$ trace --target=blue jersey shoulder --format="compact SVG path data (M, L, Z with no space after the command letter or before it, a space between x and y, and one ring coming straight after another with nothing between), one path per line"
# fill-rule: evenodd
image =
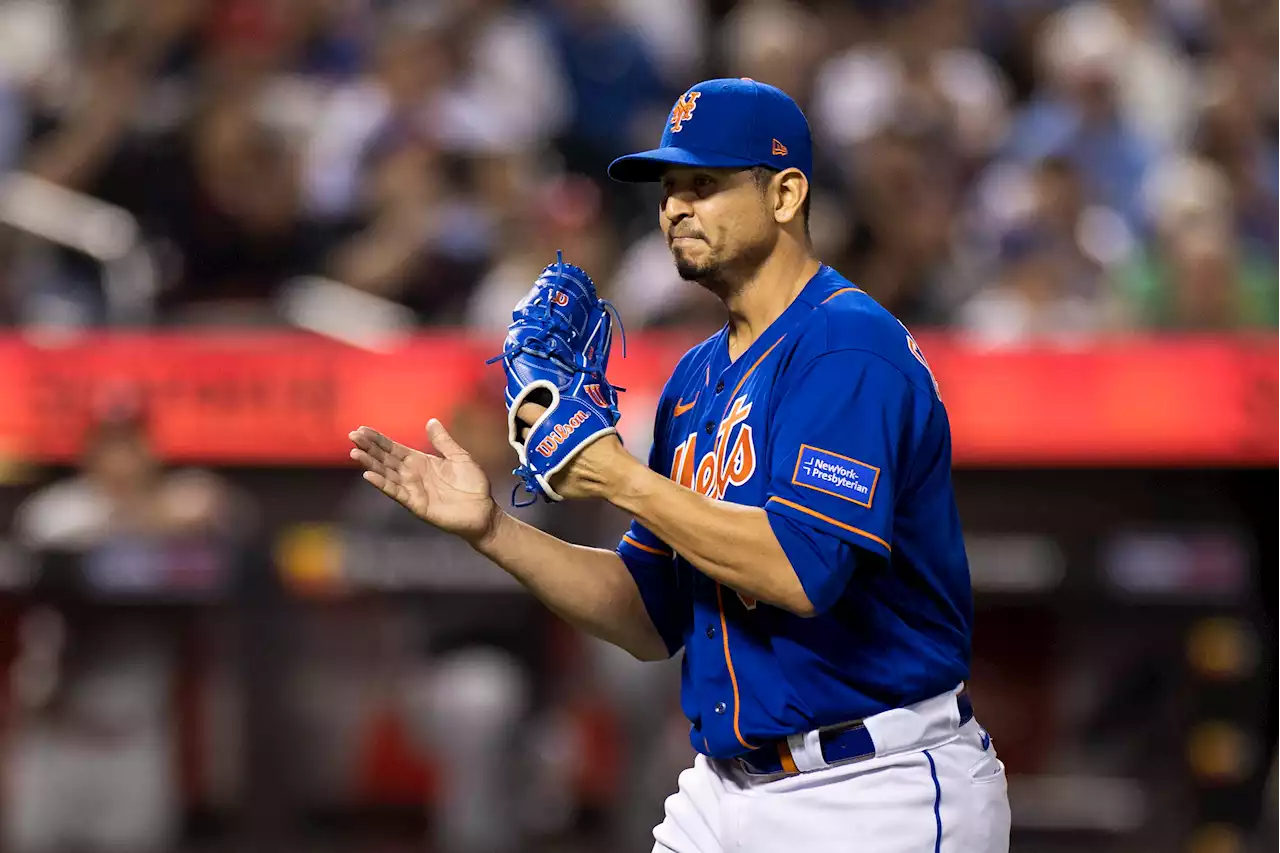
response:
M892 313L864 291L833 270L824 267L824 280L813 296L814 310L800 325L788 365L795 367L829 353L840 352L863 352L870 358L878 358L890 364L921 392L937 394L937 385L923 353L908 329Z

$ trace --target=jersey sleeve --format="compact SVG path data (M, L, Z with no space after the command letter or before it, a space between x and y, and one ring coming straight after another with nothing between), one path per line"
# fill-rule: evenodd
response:
M923 396L897 368L869 352L841 351L822 354L803 367L783 391L775 410L768 465L769 489L766 504L772 527L815 607L822 611L839 597L852 573L857 548L886 557L890 555L898 464L915 406L922 405Z
M672 548L636 520L633 520L615 549L623 561L637 586L648 615L664 641L670 655L674 655L683 645L686 614L691 618L691 601L684 601L679 584L678 569ZM649 466L654 469L660 456L656 441L650 453Z

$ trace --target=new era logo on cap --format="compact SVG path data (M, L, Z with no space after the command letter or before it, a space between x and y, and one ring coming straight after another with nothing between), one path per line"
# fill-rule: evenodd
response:
M725 78L700 82L684 93L672 108L658 148L618 158L610 166L608 172L613 179L626 182L656 182L668 166L740 169L762 166L780 170L795 167L811 178L812 146L808 123L796 102L776 87L745 78Z

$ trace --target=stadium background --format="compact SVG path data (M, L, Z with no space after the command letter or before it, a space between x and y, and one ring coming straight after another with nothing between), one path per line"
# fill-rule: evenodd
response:
M441 416L507 490L510 481L496 368L485 369L515 301L557 249L592 272L627 324L629 357L614 359L628 445L644 454L655 396L676 356L721 322L715 302L673 276L648 189L608 184L602 169L615 154L654 144L671 101L698 78L745 75L781 86L802 102L818 143L813 229L819 252L900 316L922 339L953 417L959 494L980 608L972 693L1010 771L1017 853L1235 853L1276 849L1277 4L1239 0L812 0L422 0L0 0L0 590L0 849L8 853L195 851L641 851L688 752L672 666L643 666L573 634L465 548L435 536L363 484L346 462L346 430L366 422L414 444L428 416ZM528 518L575 541L613 546L624 521L605 506L531 507Z

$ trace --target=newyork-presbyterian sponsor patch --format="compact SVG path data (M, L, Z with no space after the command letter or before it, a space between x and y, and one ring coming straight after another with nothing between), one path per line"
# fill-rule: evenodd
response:
M793 484L818 491L869 508L872 504L880 469L852 458L807 445L801 445L793 478Z

